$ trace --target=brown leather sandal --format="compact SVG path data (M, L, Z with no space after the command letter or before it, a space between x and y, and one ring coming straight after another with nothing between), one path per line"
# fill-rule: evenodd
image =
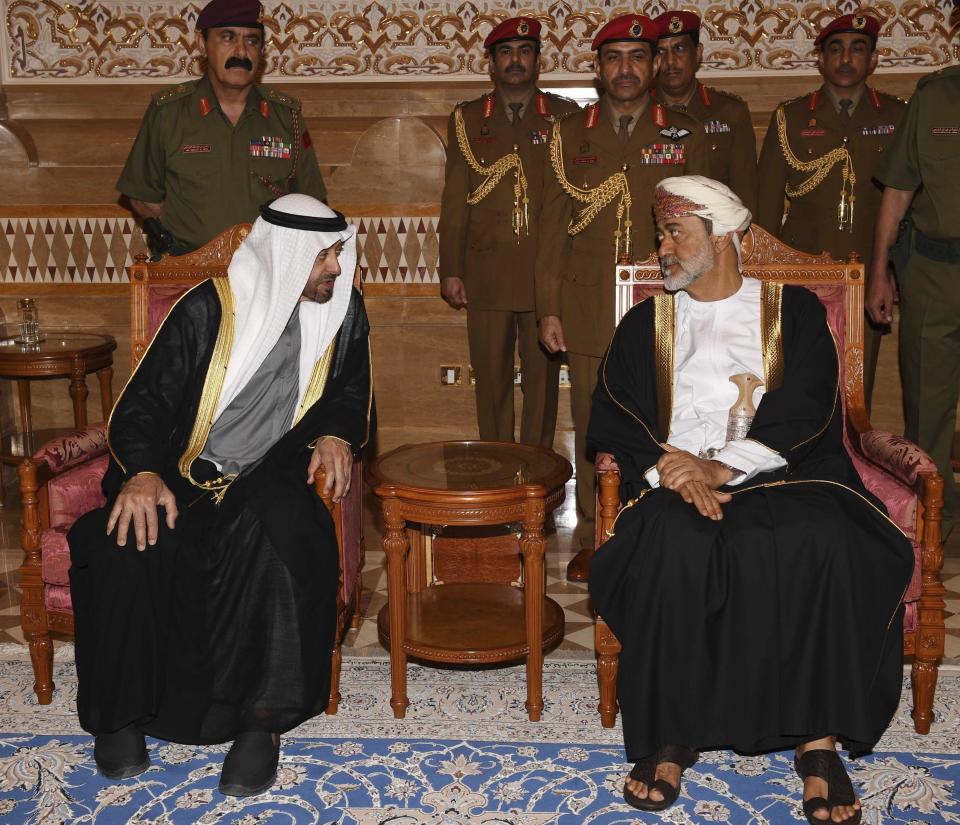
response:
M683 771L695 765L699 752L686 747L677 745L665 745L656 753L637 762L631 771L630 778L644 783L648 789L648 795L645 799L638 797L625 786L624 791L624 800L633 807L645 811L662 811L673 805L679 796ZM655 778L657 765L666 762L678 764L681 769L681 781L675 786L664 780ZM663 796L663 800L653 800L648 796L651 790L657 790Z
M814 797L803 801L803 811L807 821L813 825L822 825L833 822L830 816L834 807L855 805L856 797L852 783L840 757L835 750L823 749L814 749L794 758L795 771L802 781L812 776L825 780L828 784L828 798ZM863 817L861 808L850 817L834 825L858 825ZM825 819L817 818L814 814L818 809L826 809L829 816Z

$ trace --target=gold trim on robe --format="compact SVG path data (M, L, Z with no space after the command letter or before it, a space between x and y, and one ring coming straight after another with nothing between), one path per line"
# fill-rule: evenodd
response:
M674 319L674 300L672 295L660 294L654 296L654 326L655 334L654 349L658 410L658 434L665 443L669 438L669 432L672 419L674 373L674 350L675 340Z
M764 367L765 391L775 390L782 385L784 371L782 333L782 284L763 281L761 287L760 315L761 331L761 341Z
M311 377L302 401L292 422L291 428L296 425L305 413L321 396L325 388L337 340L336 335L321 357L316 363L312 372Z

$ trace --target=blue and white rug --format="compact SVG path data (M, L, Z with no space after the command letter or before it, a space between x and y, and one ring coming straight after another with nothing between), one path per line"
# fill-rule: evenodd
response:
M73 711L75 676L68 647L57 654L55 703L44 708L34 704L29 660L14 655L0 661L0 823L188 823L252 825L256 823L348 823L352 825L522 825L637 822L777 824L803 822L798 802L802 787L792 770L789 753L745 758L726 752L707 752L685 776L680 802L662 815L643 815L625 805L620 797L625 770L619 730L604 730L599 723L593 664L581 662L547 662L544 675L545 713L541 723L525 721L522 668L459 673L411 666L409 676L410 709L405 720L394 720L389 709L389 662L381 660L346 660L340 714L316 718L283 739L279 779L271 792L246 800L227 799L216 791L225 746L200 748L149 740L152 768L135 779L112 783L96 775L91 738L78 729ZM960 671L944 670L939 679L934 730L926 738L913 733L906 701L874 755L850 765L864 803L865 823L960 823Z

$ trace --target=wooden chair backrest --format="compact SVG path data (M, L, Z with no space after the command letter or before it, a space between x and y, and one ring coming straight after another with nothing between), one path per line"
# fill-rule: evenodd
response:
M829 323L840 353L841 384L844 389L843 397L848 417L855 419L857 429L868 429L863 390L864 266L855 253L845 262L834 261L827 253L816 255L801 252L788 246L757 225L752 225L742 240L742 257L745 276L787 284L804 286L814 292L825 306ZM663 291L662 273L656 255L634 266L617 265L616 270L616 319L617 323L631 307L650 296Z

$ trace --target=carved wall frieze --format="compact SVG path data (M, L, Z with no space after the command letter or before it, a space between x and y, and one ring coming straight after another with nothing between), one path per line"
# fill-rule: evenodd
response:
M560 0L327 0L323 3L266 1L266 76L286 81L408 79L422 80L488 76L487 60L482 48L483 38L498 21L518 13L536 17L544 23L542 71L545 80L592 74L591 40L600 26L613 15L635 11L655 15L680 5L672 0L637 0L633 3ZM1 32L4 83L58 81L179 82L202 72L193 28L202 2L107 0L74 4L56 0L0 0L4 14ZM870 10L882 19L880 50L882 68L914 72L946 65L960 56L955 42L960 19L950 0L879 0L875 2L808 0L686 0L682 7L698 10L703 19L704 69L709 75L748 71L783 71L816 72L811 41L826 19L840 11Z

